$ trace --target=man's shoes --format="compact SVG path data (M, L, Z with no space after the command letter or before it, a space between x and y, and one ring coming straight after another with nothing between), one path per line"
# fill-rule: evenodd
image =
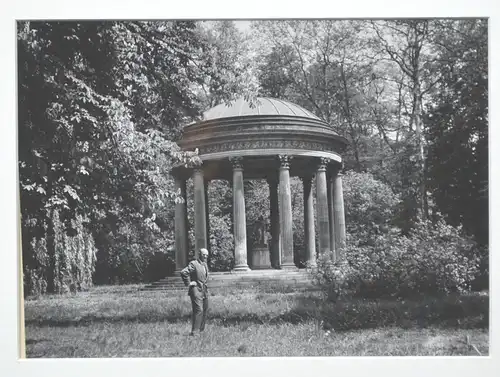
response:
M201 334L198 332L190 332L189 335L193 337L197 337Z

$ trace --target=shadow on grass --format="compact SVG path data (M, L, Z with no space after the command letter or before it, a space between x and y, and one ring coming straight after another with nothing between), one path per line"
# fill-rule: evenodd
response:
M293 309L279 317L282 322L297 323L307 320L315 319L320 321L323 328L327 330L332 329L339 331L397 326L403 328L421 328L432 326L467 329L474 328L482 328L487 329L489 325L489 298L485 296L468 296L450 295L438 297L427 297L416 300L382 300L352 299L348 301L327 302L312 298L298 298L297 304Z
M209 312L209 320L215 324L226 327L253 324L278 324L283 323L298 324L306 322L315 321L325 330L332 329L340 331L396 326L403 328L414 328L432 326L458 328L489 328L489 296L463 296L453 295L438 297L427 297L416 300L393 300L355 299L332 302L327 301L319 296L314 296L305 294L296 296L293 306L288 310L278 314L274 313L258 314L249 312L229 314L225 313ZM100 323L146 323L165 322L174 323L190 321L190 314L182 314L177 311L169 313L152 311L131 315L107 316L92 315L71 319L40 319L26 320L25 325L60 327L67 327L88 326Z
M145 323L166 322L173 323L186 321L190 320L190 315L170 315L162 313L140 313L135 315L104 316L92 315L88 315L72 319L59 319L55 318L26 320L24 325L56 327L70 327L89 326L101 323Z

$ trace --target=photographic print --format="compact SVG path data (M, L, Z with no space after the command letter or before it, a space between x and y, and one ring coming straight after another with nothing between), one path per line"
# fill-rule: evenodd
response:
M24 315L25 358L279 357L318 356L489 356L488 19L403 18L393 19L155 20L17 20L18 159Z

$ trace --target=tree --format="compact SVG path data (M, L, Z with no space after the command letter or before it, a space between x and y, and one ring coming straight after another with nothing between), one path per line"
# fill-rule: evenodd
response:
M251 101L255 96L257 88L254 72L255 65L248 37L237 29L233 21L223 20L202 22L198 24L198 29L202 39L209 48L205 52L207 61L211 64L210 68L216 71L218 75L205 75L201 77L201 85L196 91L203 109L208 109L222 103L228 103L232 100L242 96Z
M259 79L261 83L262 93L287 99L305 107L327 122L338 134L347 138L350 142L344 158L346 167L360 171L366 169L365 158L368 151L367 145L372 144L371 139L379 137L374 133L373 121L368 121L372 92L369 88L374 80L373 71L373 60L368 54L367 44L369 40L365 37L359 21L262 21L254 24L254 38L259 40L264 47L261 56Z
M289 72L287 68L287 63L297 59L292 47L286 45L284 46L273 46L271 52L261 58L262 61L258 68L258 77L260 85L260 95L267 96L273 98L292 98L294 93L293 86L293 80L290 76Z
M475 235L478 242L483 245L488 245L488 63L487 20L461 20L459 21L441 21L440 26L443 31L436 40L443 61L449 62L440 66L440 73L443 78L428 105L425 120L427 132L429 185L438 211L446 215L447 221L455 226L462 224L469 234Z
M89 219L87 229L97 241L97 276L141 277L151 252L160 249L167 250L173 241L169 234L172 221L167 221L173 208L172 201L177 195L168 174L173 163L180 162L187 164L198 163L196 153L181 153L175 141L183 124L196 118L200 114L199 101L194 92L208 76L214 82L223 82L220 89L221 94L230 83L223 81L207 52L211 49L194 22L22 22L18 24L19 76L19 151L24 260L30 260L32 238L46 240L48 261L44 267L48 292L55 292L56 251L57 243L53 219L57 213L69 234L76 232L72 222L78 214Z
M389 61L396 65L401 73L397 75L397 82L400 92L400 105L405 102L409 105L406 113L408 117L408 122L405 134L405 145L402 155L404 159L400 161L403 177L403 186L406 191L405 198L406 217L411 218L419 217L426 219L428 212L427 192L426 183L426 165L424 129L423 118L424 104L441 78L437 70L439 59L434 50L433 40L436 32L435 22L423 19L414 20L375 21L369 22L375 34L374 47Z
M104 141L109 131L99 125L106 122L106 112L110 109L105 97L112 79L92 80L94 86L99 84L104 96L97 95L79 77L88 76L90 71L101 72L102 67L99 63L113 58L113 54L109 54L110 40L101 23L83 25L63 22L49 23L36 23L24 22L18 24L19 126L19 151L22 219L23 223L23 250L26 260L30 260L25 253L35 252L30 247L33 238L39 240L44 238L47 252L47 259L45 267L45 279L48 292L55 292L57 259L56 246L57 232L54 221L59 218L70 235L74 230L71 221L78 213L86 215L84 207L99 204L95 197L99 192L97 183L103 172L104 165L92 163L95 159L88 156L98 152L98 144L89 145L88 139ZM99 47L95 47L95 40L99 38ZM91 176L89 169L91 164L94 172Z

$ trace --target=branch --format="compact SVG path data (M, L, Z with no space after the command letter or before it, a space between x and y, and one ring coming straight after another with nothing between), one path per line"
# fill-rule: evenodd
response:
M391 50L390 46L389 44L381 34L377 27L375 25L373 21L371 23L378 37L380 42L382 43L385 50L389 55L391 58L391 60L395 62L401 69L404 73L411 77L412 75L411 68L406 65L405 60L404 58L399 55L396 51Z

